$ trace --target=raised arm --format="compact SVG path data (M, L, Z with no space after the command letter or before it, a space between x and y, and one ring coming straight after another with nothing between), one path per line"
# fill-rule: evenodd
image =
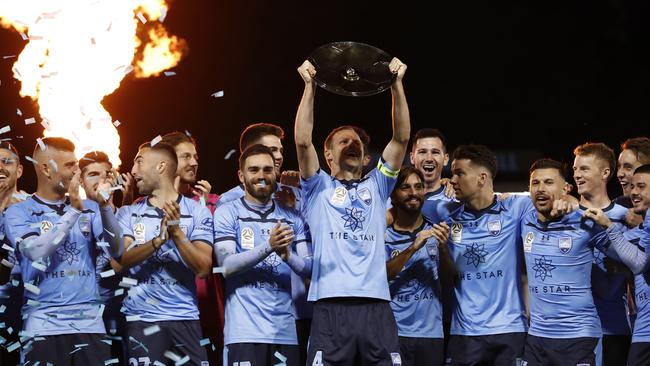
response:
M298 108L295 123L295 141L300 172L302 177L306 179L316 174L319 168L319 163L318 156L312 141L313 124L314 120L313 115L315 90L316 86L313 77L316 73L314 66L308 61L304 61L302 65L297 69L305 84L303 95Z
M391 72L397 75L396 79L391 87L391 91L393 99L393 115L392 124L393 134L391 140L383 151L382 158L395 170L400 169L407 149L410 135L410 118L408 105L406 99L402 82L403 77L407 68L399 59L393 58L389 64L389 68Z

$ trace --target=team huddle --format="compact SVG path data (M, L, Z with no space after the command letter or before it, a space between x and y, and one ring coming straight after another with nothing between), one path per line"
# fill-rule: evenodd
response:
M602 143L586 143L575 147L572 177L563 163L546 158L531 163L528 193L495 193L493 183L498 171L496 155L484 145L460 145L450 155L444 135L437 129L423 128L411 136L410 117L402 80L407 66L395 58L388 67L396 77L392 87L392 136L375 165L370 167L369 136L362 128L346 125L332 130L324 142L324 168L311 137L314 126L315 68L307 60L297 69L305 84L294 127L299 171L282 171L284 129L269 123L250 124L241 134L238 176L241 184L217 197L207 181L197 180L198 158L196 142L188 133L172 132L140 145L130 173L118 174L104 152L96 151L77 159L73 142L61 137L40 138L28 160L35 168L38 186L31 195L17 189L23 170L20 153L7 141L0 143L0 238L2 242L0 273L1 365L225 365L229 366L296 365L496 365L541 366L650 365L650 259L645 250L650 243L650 138L634 136L623 143L617 160L614 150ZM614 201L607 197L607 182L616 175L624 193ZM451 177L442 178L443 169L450 164Z

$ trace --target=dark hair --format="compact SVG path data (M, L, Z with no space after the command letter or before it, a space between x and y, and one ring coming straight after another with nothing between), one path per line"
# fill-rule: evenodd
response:
M333 141L332 140L335 134L343 130L353 130L359 137L362 143L364 150L364 155L370 154L369 153L370 137L364 129L360 127L352 125L346 125L335 128L331 131L326 138L324 143L324 147L328 150L332 148Z
M75 152L75 146L73 142L65 138L61 137L46 137L41 140L44 145L48 148L52 148L59 151L71 152ZM40 148L40 144L37 143L34 149L34 153Z
M78 165L82 173L87 166L94 163L108 163L112 168L112 165L107 154L101 151L93 151L85 154L80 160Z
M16 159L19 159L19 154L15 146L8 141L0 141L0 149L5 149L11 151L16 157Z
M536 170L541 169L556 169L559 173L562 178L566 181L567 179L567 165L564 163L548 158L541 158L543 159L536 160L531 166L529 170L531 174Z
M196 142L194 138L185 133L177 131L172 131L162 136L162 142L163 142L175 148L182 143L190 143L196 146Z
M602 143L592 143L588 142L588 143L583 144L576 147L573 152L575 156L581 156L592 155L597 158L605 161L610 169L610 173L607 179L611 179L616 173L616 157L614 152L611 148L606 145Z
M163 142L159 142L152 146L150 142L145 142L139 146L138 150L147 149L157 152L162 154L169 159L171 163L171 167L170 171L175 175L177 169L178 163L178 159L175 150L172 146L168 144Z
M242 169L247 158L253 156L257 155L266 154L270 156L272 160L274 159L272 150L268 147L261 144L256 144L246 148L241 154L239 158L239 169Z
M636 159L643 164L650 164L650 138L644 137L636 137L627 139L621 146L621 150L630 150L636 155Z
M412 144L411 151L415 148L418 140L426 138L438 138L441 140L443 147L443 153L446 153L447 149L445 136L443 135L441 131L435 128L425 128L418 130L415 134L412 139Z
M239 143L240 153L256 142L263 137L268 135L272 135L278 137L281 141L284 137L284 131L281 127L274 124L268 123L258 123L247 126L246 128L241 134Z
M469 160L474 164L483 167L489 171L493 179L494 179L498 171L496 155L488 148L483 145L459 145L454 151L452 156L453 160L460 160L465 159Z
M634 174L650 174L650 164L645 164L640 166L635 169Z
M424 176L422 172L418 169L412 166L404 166L406 167L402 167L399 173L393 190L395 190L412 174L413 174L417 175L421 182L424 182Z

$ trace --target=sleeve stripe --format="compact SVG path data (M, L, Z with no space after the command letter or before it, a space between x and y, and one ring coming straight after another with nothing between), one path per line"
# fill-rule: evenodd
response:
M222 236L224 237L216 238L214 241L215 245L217 242L228 241L237 241L237 238L232 236Z
M33 236L39 236L39 234L34 232L30 232L28 233L27 233L21 237L22 239L23 240Z
M397 178L399 173L399 170L394 170L384 163L383 159L379 159L377 166L377 168L381 173L390 178Z
M207 244L211 246L213 245L213 243L207 240L201 239L195 239L197 240L192 240L192 243L197 242L199 242Z

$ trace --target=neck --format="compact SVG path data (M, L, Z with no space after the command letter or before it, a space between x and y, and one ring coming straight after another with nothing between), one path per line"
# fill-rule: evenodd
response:
M590 208L604 208L610 205L611 201L609 198L605 189L601 189L594 193L590 192L584 193L580 198L580 204L585 207Z
M179 192L175 188L172 182L165 180L159 180L159 186L153 190L151 194L149 199L151 203L155 206L160 208L163 207L164 203L168 201L174 201L178 199Z
M403 231L407 231L411 232L421 226L423 221L423 217L419 211L413 213L397 208L396 211L396 218L393 224L393 228Z
M353 171L348 170L339 168L337 169L336 170L333 166L332 171L332 176L339 180L351 180L360 179L362 174L361 169Z
M537 212L537 217L540 222L547 222L551 220L550 212L545 214L538 211Z
M434 180L430 182L425 182L425 193L430 193L438 190L441 186L441 181L440 177L439 177Z
M1 212L8 207L14 193L18 192L15 186L13 188L0 192L0 212Z
M65 193L60 193L53 187L49 185L45 184L39 184L35 193L37 196L49 201L63 201L65 198Z
M465 202L465 206L475 211L479 211L484 209L488 207L493 203L494 199L494 193L492 189L486 189L476 193L476 196L472 197Z

